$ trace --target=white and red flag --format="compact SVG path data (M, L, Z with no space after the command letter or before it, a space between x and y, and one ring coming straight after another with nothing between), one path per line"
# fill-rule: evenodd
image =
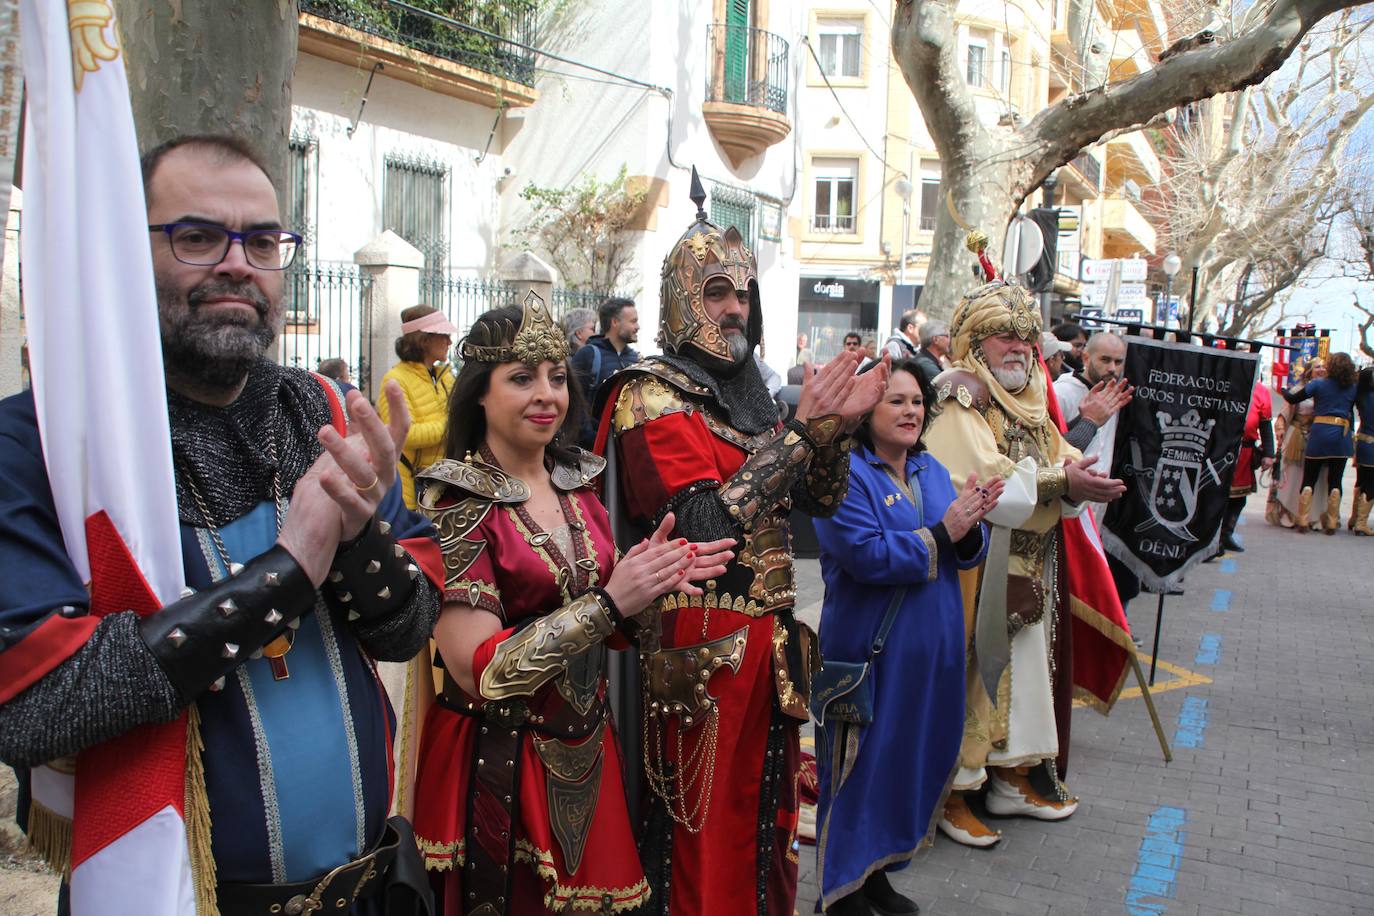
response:
M67 621L54 616L48 643L52 662L30 670L39 677L76 649L100 616L132 608L146 615L179 597L183 574L155 291L135 132L112 0L21 0L22 53L27 91L23 176L22 271L32 384L48 473L68 555L91 591L91 616ZM75 767L35 769L32 787L40 815L71 818L69 859L74 914L195 913L196 906L186 822L187 715L167 725L146 726L78 755Z

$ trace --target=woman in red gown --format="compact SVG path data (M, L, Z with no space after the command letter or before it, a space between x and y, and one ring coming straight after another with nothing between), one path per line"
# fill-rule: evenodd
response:
M418 473L421 508L435 520L445 554L445 603L435 634L444 675L442 694L427 717L419 755L415 802L415 830L445 916L585 911L615 913L636 909L649 897L625 805L620 754L606 703L606 652L633 639L636 615L663 593L701 593L691 582L722 574L732 541L696 544L667 537L673 518L618 560L605 509L589 487L605 462L565 443L576 440L581 400L569 378L566 341L535 296L524 306L494 310L479 318L460 347L464 362L450 403L447 458Z

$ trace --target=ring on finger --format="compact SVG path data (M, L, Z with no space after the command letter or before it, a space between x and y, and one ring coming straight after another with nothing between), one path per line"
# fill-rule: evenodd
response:
M354 484L355 489L359 492L365 494L369 493L380 484L380 480L379 475L374 474L373 480L367 486L361 486Z

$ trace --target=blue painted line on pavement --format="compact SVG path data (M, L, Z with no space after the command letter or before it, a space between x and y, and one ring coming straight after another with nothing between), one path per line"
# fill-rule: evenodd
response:
M1167 912L1167 900L1175 897L1177 872L1182 861L1186 812L1179 807L1161 806L1151 814L1138 854L1136 867L1125 894L1125 909L1132 916L1156 916Z
M1198 651L1194 659L1195 664L1215 664L1219 661L1221 638L1219 634L1204 634L1201 638Z
M1232 574L1236 572L1237 568L1237 561L1233 558L1222 559L1219 565L1219 571L1224 574Z
M1221 589L1219 588L1214 591L1210 609L1214 612L1224 612L1229 611L1232 598L1232 592L1228 589Z
M1203 746L1206 728L1208 723L1207 699L1189 696L1184 698L1173 740L1173 747L1178 748L1198 748Z

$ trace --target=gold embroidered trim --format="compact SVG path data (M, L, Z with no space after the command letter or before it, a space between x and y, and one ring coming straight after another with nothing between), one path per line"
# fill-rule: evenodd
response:
M925 545L928 557L928 565L926 577L927 582L934 582L938 575L938 543L928 528L922 527L915 532Z
M444 593L444 602L458 602L493 612L504 620L504 614L500 591L494 584L482 580L462 579L447 584Z
M574 910L601 910L606 904L606 898L610 897L610 911L616 913L633 909L649 898L651 892L646 880L642 878L631 886L619 888L609 888L587 885L561 884L551 851L539 849L526 839L517 839L514 860L531 864L539 877L551 883L553 887L544 894L544 905L553 911L558 912L569 906Z

